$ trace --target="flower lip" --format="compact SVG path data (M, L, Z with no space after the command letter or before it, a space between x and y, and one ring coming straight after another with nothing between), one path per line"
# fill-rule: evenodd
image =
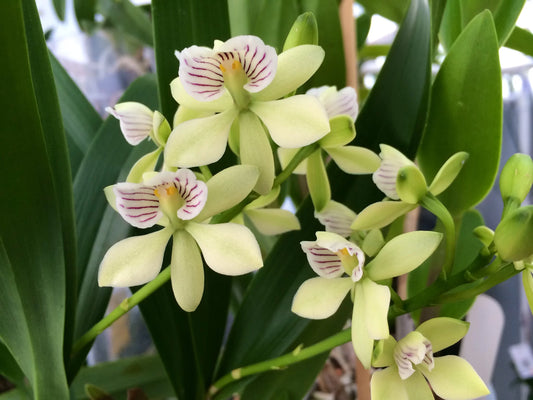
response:
M357 94L354 88L350 87L346 87L338 91L335 86L320 86L322 87L309 89L306 93L315 97L318 98L325 108L329 118L340 115L348 115L354 120L356 119L358 111Z
M197 180L193 172L187 169L180 169L175 172L166 171L156 175L143 184L126 183L119 183L114 187L117 209L121 216L132 225L139 228L147 228L154 225L166 214L172 222L176 217L184 221L193 219L202 211L207 199L207 187L205 183Z
M398 368L400 377L404 380L410 377L415 371L414 366L424 363L430 371L434 368L434 362L431 342L420 333L416 331L412 331L397 343L394 349L394 359Z
M237 78L244 89L251 93L259 92L269 85L274 78L277 67L277 55L274 48L265 44L260 38L248 35L234 37L212 49L204 47L192 46L176 54L180 62L179 77L185 89L191 96L200 101L210 101L219 98L224 92L224 86L229 84L235 72L243 72L246 79L241 82L241 78Z

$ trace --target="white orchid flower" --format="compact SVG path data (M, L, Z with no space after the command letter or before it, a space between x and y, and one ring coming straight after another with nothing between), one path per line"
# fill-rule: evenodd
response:
M207 265L216 272L227 275L240 275L262 267L262 260L258 244L252 233L244 226L232 223L210 224L202 222L214 215L239 203L252 189L258 177L257 167L249 166L235 166L219 173L209 180L207 184L197 179L193 172L187 169L180 169L175 172L168 171L155 174L142 183L119 183L107 190L108 199L114 199L115 208L126 222L138 228L146 228L161 225L163 229L144 235L127 238L117 243L108 250L100 266L98 281L100 286L123 287L141 285L155 278L161 269L164 253L168 242L172 236L171 280L173 291L178 304L186 311L194 311L202 298L204 283L202 255ZM236 188L229 193L227 187Z
M165 160L170 165L181 167L190 167L210 164L220 159L225 151L231 126L237 119L239 131L239 150L242 163L259 166L261 174L255 190L264 195L270 191L274 178L274 161L270 144L264 126L277 146L298 148L317 141L329 131L328 119L325 111L318 100L312 96L298 95L287 98L279 99L294 91L312 76L323 60L324 52L319 46L305 45L294 47L278 55L272 47L265 45L260 38L253 36L237 36L225 42L216 42L214 48L192 46L176 54L180 62L179 77L171 83L171 90L179 105L188 109L210 111L212 116L190 119L175 126L169 138L165 151Z

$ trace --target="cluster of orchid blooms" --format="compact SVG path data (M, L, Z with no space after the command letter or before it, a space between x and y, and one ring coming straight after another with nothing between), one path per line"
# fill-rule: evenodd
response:
M108 201L127 223L139 228L161 227L150 233L125 239L110 248L100 266L98 285L120 287L146 284L159 274L168 243L172 237L171 282L176 301L183 310L193 312L200 303L204 288L203 261L218 274L239 275L259 269L263 264L260 248L253 234L244 224L243 213L262 233L275 234L300 228L296 216L285 210L266 207L278 198L281 182L275 171L276 156L285 172L305 174L317 217L326 230L316 233L316 240L300 243L310 265L318 276L304 282L295 295L291 311L304 318L323 319L335 313L348 293L353 300L352 341L355 353L365 367L383 368L374 372L371 385L372 399L433 399L432 391L442 398L475 398L489 392L469 363L456 356L433 357L434 353L460 340L469 328L465 322L449 318L435 318L425 322L398 342L390 335L387 318L391 297L390 280L418 268L435 250L444 236L440 232L424 231L404 233L386 241L380 229L448 187L459 173L468 155L459 152L447 160L429 186L416 165L397 150L382 143L379 156L366 148L348 145L355 137L354 120L357 114L357 96L352 88L321 87L300 95L293 93L318 70L324 56L323 48L309 44L294 46L277 55L275 50L255 36L239 36L224 42L216 41L213 48L192 46L176 54L179 60L179 76L171 84L172 93L179 106L171 126L161 113L134 102L120 103L107 111L117 118L127 142L134 145L149 137L158 148L137 161L125 181L105 189ZM347 207L332 200L324 162L327 157L348 174L371 174L376 185L387 197L384 201L372 204L357 215ZM212 176L207 165L220 161L228 145L239 160L239 165L231 166ZM237 211L224 220L220 215L244 203Z

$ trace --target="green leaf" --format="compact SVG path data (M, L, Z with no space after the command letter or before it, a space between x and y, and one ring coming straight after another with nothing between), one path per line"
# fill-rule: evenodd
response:
M432 98L426 131L419 150L418 157L421 168L427 178L433 178L441 166L453 154L460 151L466 151L470 156L468 162L452 185L438 197L454 214L458 214L480 202L492 187L499 165L502 128L502 108L501 75L496 34L490 13L486 11L473 20L458 38L443 63L433 85Z
M519 51L529 56L533 56L533 33L525 29L515 27L505 44L506 47Z
M64 21L65 17L65 0L53 0L52 2L56 13L58 17L61 21Z
M138 40L142 43L149 46L153 46L153 40L152 25L147 15L141 8L134 5L128 0L98 0L98 11L112 22L115 27Z
M49 53L50 60L58 95L59 103L60 107L69 150L72 176L76 176L75 175L83 157L87 151L97 131L102 123L102 119L68 74L57 60L52 53Z
M152 5L152 13L154 28L154 43L156 58L156 65L161 113L171 122L177 106L170 93L170 82L177 76L178 62L174 54L176 50L180 51L187 47L192 45L212 47L215 39L224 40L228 39L230 35L229 21L227 3L223 1L197 0L193 2L188 0L169 1L165 0L153 0Z
M93 27L94 23L94 19L96 8L97 0L73 0L74 8L76 17L79 25L83 30L88 31Z
M379 14L386 18L396 22L401 21L404 16L409 4L409 0L392 1L384 0L360 0L359 2L365 9L368 13L373 14Z
M71 391L73 395L73 399L86 399L85 388L85 384L92 384L104 390L116 400L126 400L126 390L134 388L139 388L143 390L149 398L164 398L172 396L173 391L160 358L156 355L143 355L95 365L95 366L82 368L80 372L72 384Z

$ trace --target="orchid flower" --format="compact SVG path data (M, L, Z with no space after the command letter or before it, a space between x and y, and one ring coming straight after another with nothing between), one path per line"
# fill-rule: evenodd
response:
M205 183L197 179L193 172L187 169L179 169L175 172L154 173L142 183L119 183L105 191L108 198L125 221L138 228L150 228L157 224L164 228L151 233L122 240L108 250L100 265L98 280L100 286L123 287L141 285L155 278L161 269L165 249L172 236L171 281L174 294L179 306L186 311L194 311L200 302L204 288L204 279L202 255L207 265L216 272L226 275L240 275L262 267L262 260L258 244L252 233L244 226L232 223L210 224L204 222L212 216L239 203L251 191L258 177L257 168L252 166L235 166L222 171Z
M452 355L434 358L433 354L459 341L466 333L468 329L468 323L451 318L441 317L429 320L423 323L415 330L397 342L392 336L378 343L372 364L375 367L387 367L373 373L371 381L371 396L373 400L434 400L433 392L443 399L474 399L489 394L487 387L469 363L460 357Z
M374 203L362 210L350 228L357 230L363 230L383 227L391 223L397 218L416 208L425 196L429 193L435 197L448 188L458 175L468 157L468 153L462 152L456 153L449 158L438 171L429 188L422 173L416 165L398 150L385 144L380 144L381 151L379 155L382 161L379 167L373 174L372 178L377 187L388 197L385 201Z
M323 158L323 151L345 172L351 174L365 174L374 172L380 166L380 158L373 152L363 147L347 145L355 138L354 120L357 114L357 95L354 89L350 87L346 87L338 91L336 87L321 86L323 87L308 90L307 94L315 97L319 100L326 111L330 122L330 132L318 141L321 148L305 160L301 162L294 172L298 174L306 174L308 184L311 197L316 210L320 212L330 199L330 190ZM282 167L286 167L298 150L279 147L278 154Z
M386 338L389 334L387 318L390 299L390 291L388 287L377 282L407 273L417 267L434 252L442 237L440 233L424 231L416 231L397 236L384 245L372 261L365 265L365 254L357 245L334 233L328 232L316 232L317 241L303 241L301 245L311 267L319 276L303 282L293 300L292 311L302 317L313 319L324 319L335 313L348 292L352 291L353 300L352 329L352 343L357 356L366 368L370 367L373 345L373 341Z
M161 113L151 110L143 104L135 102L125 102L117 104L113 107L107 107L106 111L112 115L120 121L120 128L123 135L127 142L132 145L137 145L147 138L151 139L157 147L154 151L149 152L142 157L135 163L127 177L125 182L141 183L143 174L154 170L160 155L163 150L171 130L170 125Z
M329 131L327 115L317 99L312 96L300 95L279 99L295 90L312 76L323 60L324 52L319 46L303 45L289 49L278 56L273 48L254 36L237 36L225 42L216 41L213 48L193 46L176 53L180 63L179 77L171 83L172 94L181 107L193 110L210 111L212 116L190 119L175 126L169 138L165 151L165 160L171 166L190 167L210 164L220 159L225 151L230 129L238 120L240 158L242 163L259 166L261 174L255 189L262 194L268 193L272 187L275 172L272 151L265 129L276 144L283 147L298 148L317 141Z

